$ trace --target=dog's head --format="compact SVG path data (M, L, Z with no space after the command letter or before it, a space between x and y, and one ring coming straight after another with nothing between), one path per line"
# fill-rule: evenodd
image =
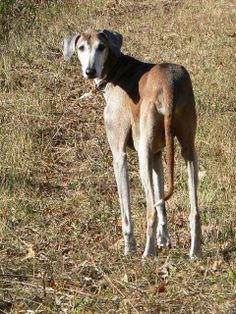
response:
M85 78L92 79L97 78L102 80L103 69L109 54L111 52L117 57L119 57L121 53L120 51L122 44L122 35L116 32L108 30L101 30L95 31L82 33L78 33L74 35L64 39L64 47L63 52L65 60L69 60L75 51L77 54L82 67L82 71Z

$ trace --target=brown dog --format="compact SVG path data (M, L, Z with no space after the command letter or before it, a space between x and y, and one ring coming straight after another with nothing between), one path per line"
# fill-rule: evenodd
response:
M167 224L165 202L173 194L174 142L174 136L176 136L182 148L182 154L186 162L189 180L189 189L191 208L190 220L191 234L191 241L190 258L201 257L201 229L199 211L197 203L197 179L198 175L197 160L194 142L195 141L196 121L195 104L191 81L188 73L183 66L169 63L155 64L144 63L121 53L122 37L119 33L107 30L102 30L76 34L64 40L64 56L67 61L76 51L81 64L84 77L88 79L94 79L99 89L103 89L106 102L104 113L105 126L108 140L113 156L114 170L118 188L122 217L122 227L126 254L136 249L131 219L129 181L127 167L126 146L134 147L138 153L141 180L146 194L147 210L147 234L146 245L143 257L156 254L155 243L156 239L159 247L170 246ZM164 197L164 185L162 159L162 149L166 146L167 173L169 189Z

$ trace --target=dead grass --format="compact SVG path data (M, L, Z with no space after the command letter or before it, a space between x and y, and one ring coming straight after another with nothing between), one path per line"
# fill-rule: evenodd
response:
M0 313L231 313L235 313L236 254L235 231L235 163L235 18L236 8L233 1L141 1L73 1L19 1L7 1L8 7L0 2L0 14L5 14L1 24L0 73L0 121L0 179ZM133 152L129 152L133 215L139 251L134 256L124 257L122 253L120 215L111 157L103 126L104 98L95 90L92 82L84 82L75 58L70 64L63 61L60 46L63 37L75 31L90 28L110 28L120 31L124 36L124 51L141 59L158 62L162 60L184 64L191 73L195 91L199 121L197 144L199 154L200 176L199 194L203 225L204 257L201 261L189 261L188 253L190 243L188 224L189 204L184 163L176 146L175 194L168 204L168 219L173 249L160 251L158 257L144 262L141 258L145 237L145 203L138 175L137 157Z

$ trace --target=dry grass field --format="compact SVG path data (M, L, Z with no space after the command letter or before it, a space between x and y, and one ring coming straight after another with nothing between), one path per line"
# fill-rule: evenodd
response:
M0 2L0 313L66 313L70 314L107 313L229 313L236 313L236 190L236 126L236 6L234 0L146 0L142 1L128 0L77 0L59 1L8 0ZM131 182L132 212L138 249L134 256L123 256L123 252L119 206L111 156L103 126L104 99L91 81L84 81L75 56L69 63L63 60L61 46L62 39L74 32L89 28L110 28L118 31L124 35L123 51L140 59L153 62L165 61L183 64L191 73L198 112L198 129L196 143L199 154L200 179L199 186L199 198L203 229L203 259L195 261L188 259L190 242L188 216L190 211L186 171L177 143L175 153L175 192L167 205L169 226L173 247L159 252L157 258L141 259L145 241L145 201L139 178L136 153L129 151Z

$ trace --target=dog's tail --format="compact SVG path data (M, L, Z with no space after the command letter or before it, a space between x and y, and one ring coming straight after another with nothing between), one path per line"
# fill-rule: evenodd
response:
M165 132L166 152L167 172L167 176L168 190L165 194L163 199L162 199L155 204L155 206L162 204L166 201L172 196L174 187L174 102L173 104L174 91L173 80L170 80L168 87L163 90L164 108L164 126Z

